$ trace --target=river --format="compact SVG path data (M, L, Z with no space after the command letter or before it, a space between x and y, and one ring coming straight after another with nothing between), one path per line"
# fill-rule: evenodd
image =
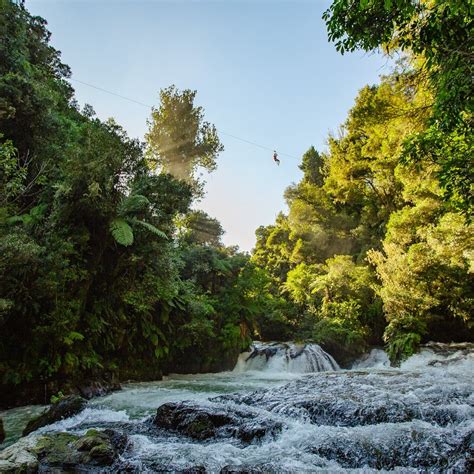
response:
M474 436L474 351L472 344L450 345L432 344L403 363L399 369L391 368L384 352L377 348L355 364L351 370L340 370L335 361L317 345L300 346L290 343L256 343L249 353L242 354L234 371L226 373L170 376L159 382L126 384L121 391L91 401L86 409L78 415L41 429L43 432L62 431L82 433L91 428L113 428L128 435L128 446L120 461L120 470L131 472L360 472L391 470L399 472L469 472L472 467ZM23 407L2 413L9 436L7 445L16 439L26 420L40 407ZM216 426L212 433L190 438L188 429L198 413L215 414L228 421ZM170 430L166 420L152 423L158 407L168 403L176 421L185 412L188 426Z

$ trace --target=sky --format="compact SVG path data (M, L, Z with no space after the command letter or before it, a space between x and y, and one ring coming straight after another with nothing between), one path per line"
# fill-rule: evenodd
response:
M197 206L220 220L225 230L224 243L250 251L255 243L255 228L273 223L278 213L287 209L283 196L285 188L302 177L298 167L303 153L313 144L320 151L326 150L327 135L337 133L361 87L378 82L378 76L389 73L389 64L384 56L362 52L340 55L327 39L327 31L321 16L331 2L324 0L240 0L188 1L130 0L26 0L26 6L33 14L45 17L52 33L52 45L61 51L63 61L72 68L72 78L150 105L159 105L159 90L172 84L180 88L197 90L196 103L204 107L206 120L216 125L226 150L218 157L218 170L206 177L206 196ZM151 109L72 80L80 104L90 103L101 119L114 117L132 137L144 138ZM271 160L273 148L279 153L281 163L279 167ZM230 135L261 145L256 146L234 138Z

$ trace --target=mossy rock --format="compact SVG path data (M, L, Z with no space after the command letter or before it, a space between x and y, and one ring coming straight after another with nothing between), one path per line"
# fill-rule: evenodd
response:
M110 437L111 430L107 430L106 432L102 432L92 429L91 429L82 437L74 443L74 448L81 452L87 453L87 463L89 463L100 465L107 465L112 464L116 456L116 451L114 446Z
M80 438L78 436L68 433L53 433L55 434L40 436L36 445L33 451L41 462L46 462L51 465L74 464L81 462L79 453L76 453L72 445Z
M37 417L36 417L29 422L23 431L23 437L33 432L42 427L75 415L82 411L87 406L87 401L82 397L75 395L71 395L60 400L56 403L52 404L47 410Z
M91 428L85 435L81 437L67 433L58 433L42 436L38 441L35 451L37 454L41 466L51 468L69 469L75 466L111 466L115 461L119 453L124 447L126 443L116 443L117 439L122 435L112 430L98 431Z
M0 473L13 473L46 472L56 473L71 472L101 472L111 468L125 448L127 443L126 436L116 431L107 429L103 431L89 430L85 435L81 436L69 433L50 433L43 435L31 435L22 439L0 452Z

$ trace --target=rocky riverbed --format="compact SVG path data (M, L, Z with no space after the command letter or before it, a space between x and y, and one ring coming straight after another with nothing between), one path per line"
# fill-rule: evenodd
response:
M170 377L161 382L129 385L122 391L89 402L73 414L41 427L0 452L0 472L14 472L21 469L44 472L140 472L235 473L367 471L428 472L472 472L474 452L474 348L470 345L429 345L397 369L391 368L383 351L375 350L357 362L352 370L340 370L331 357L315 345L287 344L257 344L251 352L242 355L234 371L225 373ZM2 414L8 427L10 417L16 416L14 410Z

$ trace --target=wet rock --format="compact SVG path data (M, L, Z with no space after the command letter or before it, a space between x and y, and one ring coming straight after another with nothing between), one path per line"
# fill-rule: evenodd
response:
M257 407L274 413L292 417L318 425L341 426L349 427L371 425L382 423L401 423L421 420L443 426L462 421L472 409L467 402L471 392L469 385L455 386L446 385L443 393L432 390L432 384L417 381L417 391L409 391L418 375L410 375L396 371L378 371L376 378L368 372L356 371L346 373L343 378L337 374L320 374L316 376L309 376L275 389L258 391L248 394L233 394L216 397L210 400L222 403L230 401L240 406Z
M272 343L254 342L250 349L250 353L245 353L239 357L238 370L242 371L255 370L266 370L267 367L271 367L276 365L283 371L301 373L306 373L338 370L339 366L332 356L324 351L319 345L311 343L297 343L293 342L281 343L274 342Z
M121 387L119 383L112 381L97 381L90 381L76 385L81 396L88 400L95 397L104 396L112 392L121 390Z
M159 407L153 422L155 426L176 432L194 439L203 440L215 437L226 437L233 436L245 442L251 442L260 439L269 434L275 434L282 430L282 424L269 419L259 419L254 413L229 409L223 406L201 406L188 402L167 403Z
M68 472L91 472L99 468L111 466L117 461L118 457L125 449L127 441L125 436L112 430L99 431L90 429L83 437L69 433L53 433L45 435L32 435L22 439L0 453L0 473L37 472L59 473Z
M3 424L3 421L0 417L0 444L3 443L3 442L5 438L5 432Z
M23 437L42 427L51 424L55 422L75 415L84 409L87 403L85 399L76 395L73 395L66 397L53 404L43 413L29 422L23 432Z
M40 437L35 448L39 463L40 472L51 472L55 470L58 472L64 472L71 469L75 471L80 470L86 471L92 468L110 466L116 461L118 457L124 450L126 446L126 437L117 432L110 430L99 431L92 429L87 431L85 435L80 437L69 433L56 433Z
M104 378L93 380L70 380L66 381L52 380L45 383L41 383L37 381L25 383L18 385L0 384L0 410L7 409L19 406L32 405L47 405L52 396L60 392L67 396L74 395L78 395L88 399L99 396L102 396L121 389L120 383L111 375L109 378ZM141 380L141 376L137 376L136 379ZM127 378L133 378L132 376Z
M235 466L229 465L225 466L221 469L219 474L262 474L276 471L274 466L272 470L269 466Z
M171 464L163 464L159 462L142 462L136 463L125 460L120 463L116 470L114 465L113 468L113 472L128 473L140 474L144 472L151 473L195 474L204 474L213 472L214 471L209 471L203 466L199 465L187 467L184 467Z
M37 441L37 437L33 436L29 436L6 448L0 452L0 473L17 473L36 472L38 467L38 460L35 452L34 451Z
M397 433L387 433L387 429L381 426L374 430L359 431L355 436L329 436L310 451L315 454L328 460L337 462L341 467L349 469L363 469L370 468L380 470L390 470L404 468L414 468L423 472L473 472L468 469L473 451L464 450L463 436L459 433L434 430L429 425L419 422L405 430L401 425Z
M281 344L272 344L265 346L265 345L261 347L257 346L254 346L252 351L250 355L248 356L247 361L252 359L258 356L265 356L265 357L267 361L277 353L280 349ZM286 349L286 344L285 347Z
M206 474L207 471L205 467L203 466L192 466L194 467L187 468L180 471L179 470L180 474Z
M446 356L452 355L455 352L460 352L464 355L474 352L474 343L470 342L447 343L435 342L431 341L421 346L422 349L425 348L430 350L437 354L440 354Z
M225 352L213 350L211 347L207 352L201 354L196 352L195 348L188 348L173 355L168 362L164 364L163 371L165 375L172 373L177 374L215 373L233 370L237 362L240 352L238 348L231 349ZM156 380L155 378L149 380Z

